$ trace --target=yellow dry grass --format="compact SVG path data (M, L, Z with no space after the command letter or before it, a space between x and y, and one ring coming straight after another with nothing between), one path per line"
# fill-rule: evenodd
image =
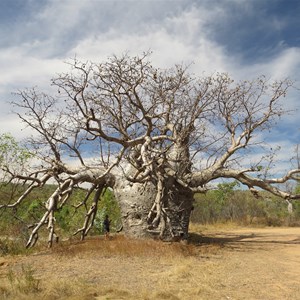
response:
M108 242L101 237L90 238L83 242L72 240L56 245L52 250L44 249L28 255L0 257L0 299L37 299L50 300L61 299L76 300L93 299L97 300L120 299L150 300L155 299L258 299L270 300L293 299L300 299L300 289L297 284L300 273L300 228L241 228L234 225L229 226L207 227L192 226L190 244L166 243L160 241L128 239L121 235L113 236Z

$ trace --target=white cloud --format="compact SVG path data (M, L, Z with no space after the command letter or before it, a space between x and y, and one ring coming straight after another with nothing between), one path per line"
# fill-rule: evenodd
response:
M272 58L266 58L265 62L261 62L250 65L241 65L240 62L235 66L237 70L234 70L238 77L243 78L252 78L258 75L258 74L262 75L262 74L274 79L280 79L288 77L292 79L296 79L299 77L300 69L300 48L293 47L291 48L287 48L280 52L276 57Z
M253 4L246 0L206 1L77 1L65 0L67 1L49 1L35 13L31 13L31 19L22 25L14 35L18 35L17 43L11 46L0 48L0 102L8 98L9 93L19 88L30 87L37 85L42 89L47 89L51 78L57 73L67 70L67 66L62 62L75 56L82 60L102 61L112 54L121 54L127 51L134 56L150 49L153 51L152 59L155 66L160 67L170 67L177 63L194 63L191 67L191 71L200 74L204 72L209 75L213 72L227 72L237 79L254 78L261 74L274 78L290 77L298 80L300 73L300 49L296 47L289 47L284 41L278 44L277 55L266 58L262 61L251 63L244 63L242 53L231 53L224 45L217 42L214 38L215 28L225 26L233 17L231 8L234 7L249 16L255 12ZM11 115L7 116L8 104L1 104L2 109L0 125L19 137L23 136L26 131L21 131L22 125ZM290 108L300 107L299 98L299 93L293 91L285 100L285 107ZM297 114L282 119L281 126L298 126ZM284 22L273 17L272 24L279 30L286 26ZM292 148L292 144L285 136L281 143L285 145L284 149ZM270 28L269 20L261 20L262 27ZM283 156L291 153L282 153Z
M100 61L113 54L119 55L128 51L133 55L142 53L144 51L153 50L152 60L158 67L170 67L178 63L187 63L196 62L193 71L201 72L205 71L209 72L222 71L227 71L233 61L234 60L224 53L223 47L208 38L204 26L208 18L213 13L201 12L195 8L178 15L174 15L163 20L159 23L154 22L144 29L143 34L139 31L136 33L125 33L116 29L111 29L107 32L89 36L82 40L73 48L68 51L68 56L78 55L79 58Z
M49 83L51 78L55 73L60 71L65 68L62 61L58 59L43 59L38 57L32 56L27 54L26 48L12 47L13 48L4 49L0 50L1 63L1 67L0 86L2 88L6 86L10 87L12 86L21 88L35 85L39 85L43 86Z

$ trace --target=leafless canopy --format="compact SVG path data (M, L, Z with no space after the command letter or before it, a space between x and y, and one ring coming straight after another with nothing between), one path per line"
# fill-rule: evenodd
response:
M286 96L287 90L293 85L290 80L270 82L263 76L251 81L234 82L227 74L220 73L201 78L190 74L185 66L177 65L170 69L159 69L152 66L149 61L149 52L139 57L131 57L127 55L120 57L112 57L103 63L81 62L76 59L70 62L70 72L58 76L52 80L52 87L55 91L55 96L49 96L34 89L17 92L19 101L14 103L23 122L34 130L35 134L28 142L35 155L35 165L21 174L11 171L8 165L3 167L13 178L30 182L28 189L20 199L9 207L16 207L34 188L42 186L51 180L55 180L58 185L57 189L47 202L45 214L35 226L27 246L32 246L37 238L39 228L47 222L49 230L49 245L54 237L54 208L61 207L67 202L74 186L83 183L89 183L91 187L87 194L87 199L95 190L93 204L88 211L84 226L78 230L84 237L88 232L94 220L101 191L108 186L114 188L116 181L121 179L142 184L152 182L156 187L156 196L148 216L153 226L157 224L164 210L161 200L165 197L166 179L171 177L181 186L192 191L203 191L207 189L207 184L216 178L234 178L254 191L258 188L268 191L286 199L299 199L300 195L293 195L279 188L279 184L292 180L299 180L300 169L291 170L279 178L270 178L258 176L262 171L261 163L240 162L241 157L259 142L257 133L271 129L272 125L284 112L280 104L280 99ZM85 205L85 198L80 205Z

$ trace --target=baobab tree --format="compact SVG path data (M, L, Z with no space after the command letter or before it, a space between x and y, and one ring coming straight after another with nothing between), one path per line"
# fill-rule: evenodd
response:
M193 196L195 192L205 192L213 181L222 178L231 178L246 186L255 193L260 189L268 191L289 201L300 198L300 194L291 194L278 186L292 180L299 180L300 169L294 169L277 178L269 178L259 175L264 171L262 162L240 161L244 156L260 142L258 138L262 131L271 129L272 125L285 112L279 103L293 83L289 80L270 82L263 76L251 81L234 82L227 74L220 73L200 78L190 73L188 67L177 65L169 69L154 68L149 60L149 52L141 56L132 57L125 55L119 57L113 56L103 63L81 62L76 59L68 62L71 70L52 79L52 87L56 90L51 96L32 89L17 92L18 100L14 102L20 119L36 133L26 142L34 156L35 165L21 172L11 170L9 164L3 167L13 180L19 180L29 183L27 190L16 202L2 207L17 207L34 189L43 187L47 183L55 181L58 187L49 197L40 220L33 228L26 247L33 246L37 239L40 227L46 225L49 231L49 246L55 238L55 212L67 204L72 191L76 186L84 184L87 189L86 196L78 206L87 207L83 226L76 231L84 238L93 225L101 193L107 188L112 188L120 206L124 231L128 234L139 237L156 235L163 239L179 240L187 238L190 214L193 206Z

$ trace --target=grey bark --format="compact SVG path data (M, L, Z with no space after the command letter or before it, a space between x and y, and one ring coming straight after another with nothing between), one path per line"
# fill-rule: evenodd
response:
M173 177L169 177L164 180L163 191L161 198L156 199L157 193L156 185L152 182L140 183L134 183L122 178L117 179L113 188L116 199L119 203L122 215L122 223L124 231L127 235L138 237L155 237L167 240L174 240L187 239L190 216L193 204L193 193L190 189L183 187L175 181ZM157 199L161 203L155 206Z

